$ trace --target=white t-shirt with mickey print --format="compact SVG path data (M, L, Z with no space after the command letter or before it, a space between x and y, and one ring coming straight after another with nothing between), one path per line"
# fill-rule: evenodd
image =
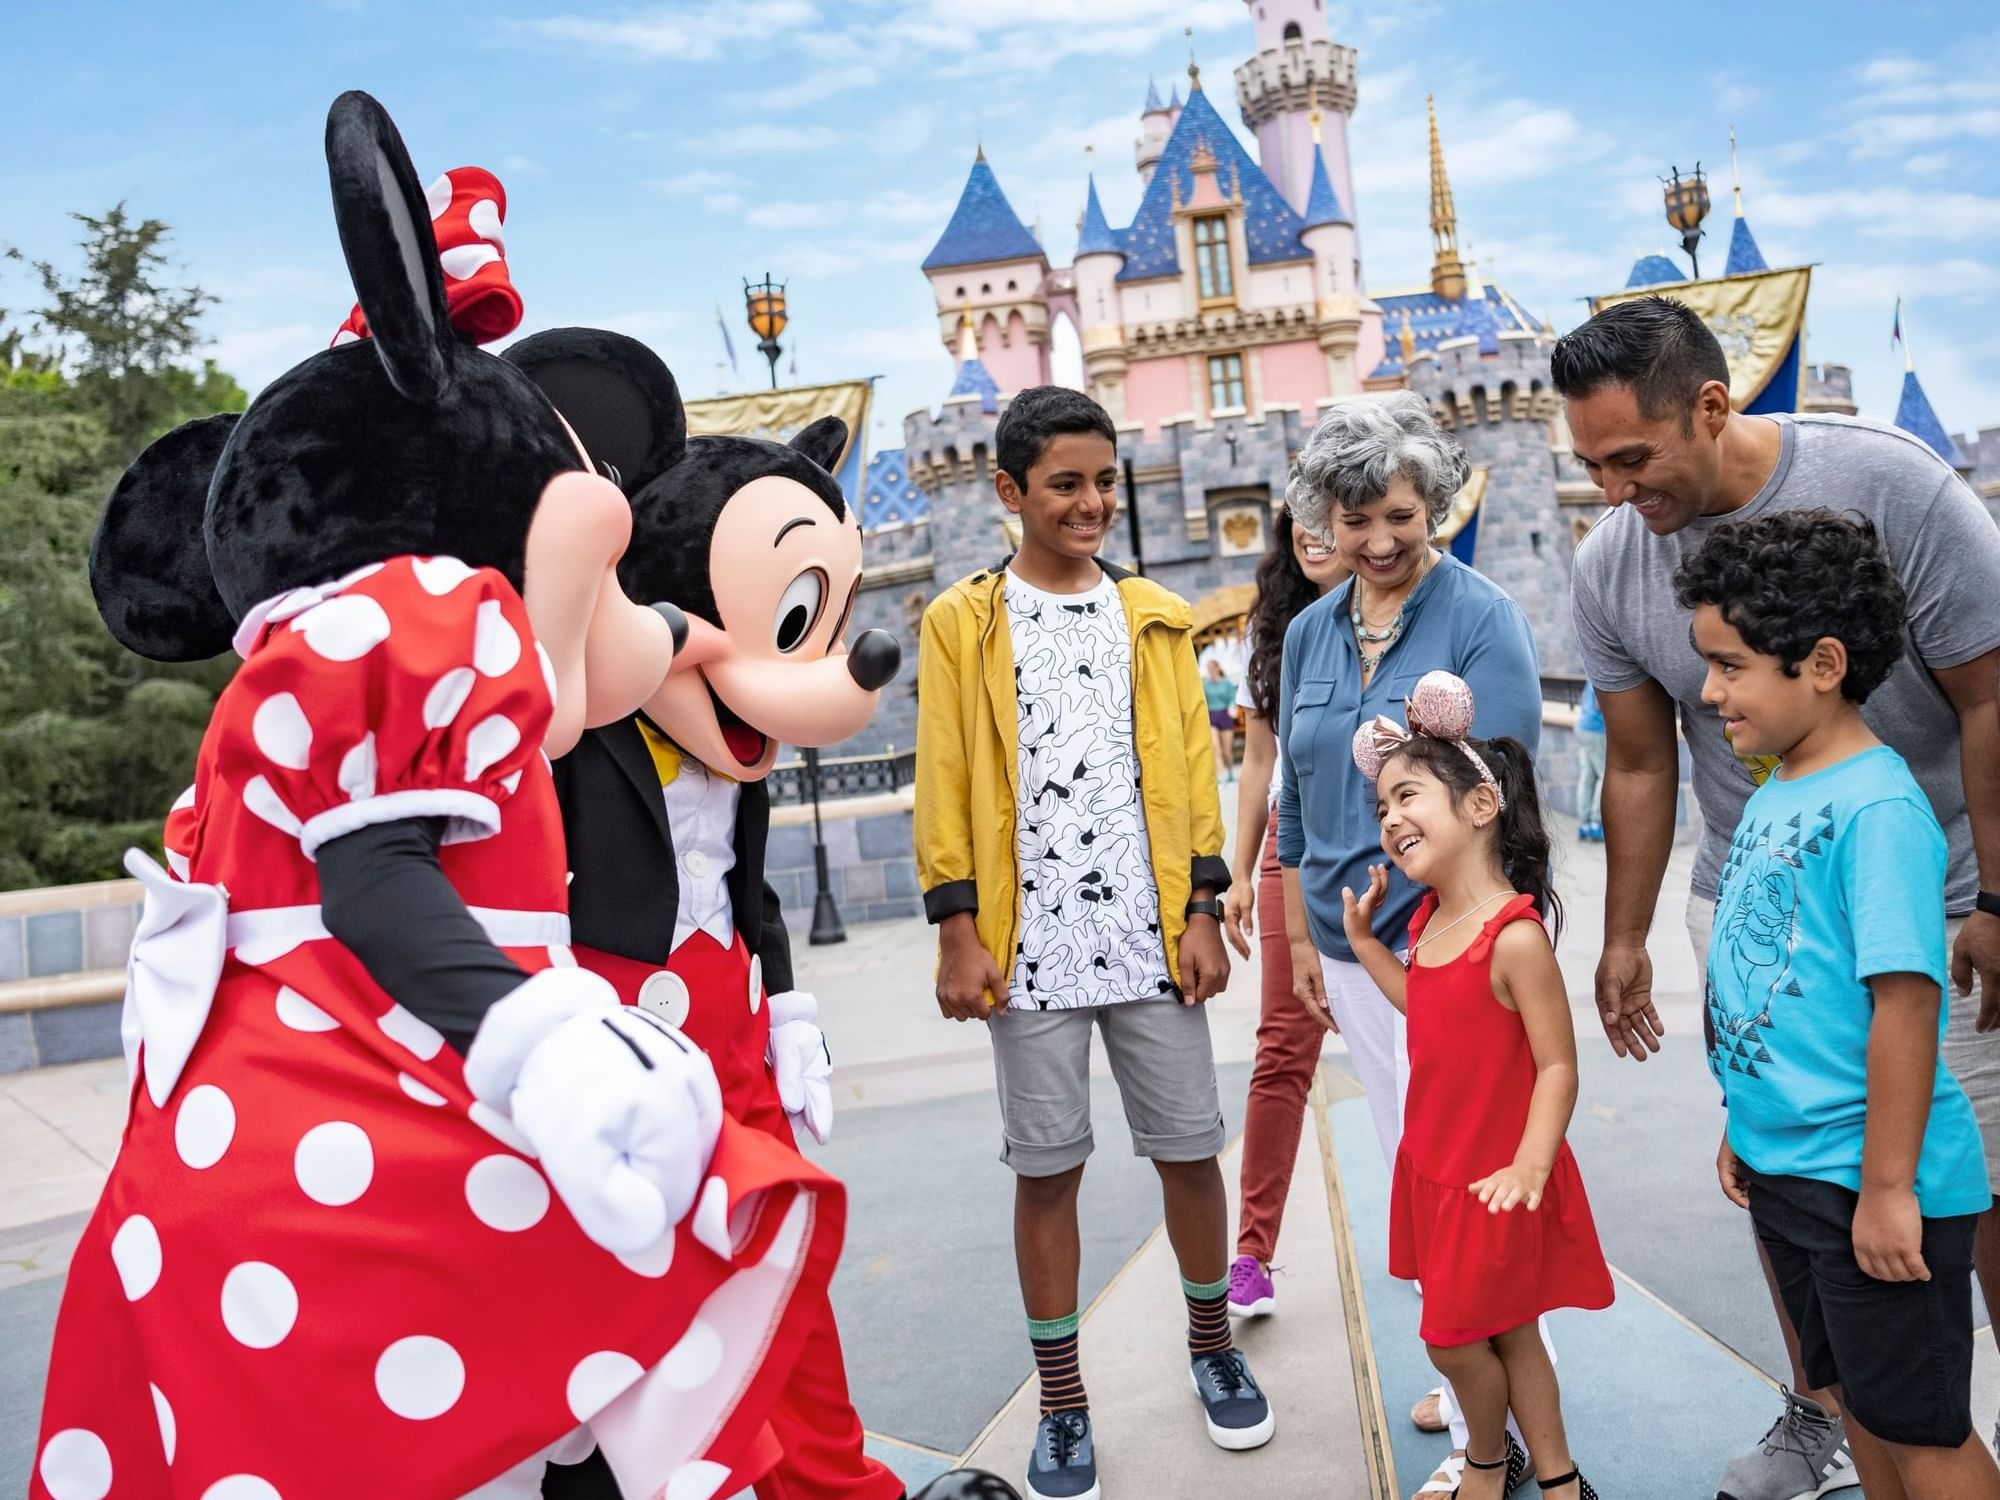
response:
M1004 602L1015 664L1018 735L1017 857L1020 874L1020 938L1008 1003L1030 1009L1083 1008L1172 995L1141 793L1134 735L1130 640L1125 613L1109 576L1084 594L1051 594L1007 573Z

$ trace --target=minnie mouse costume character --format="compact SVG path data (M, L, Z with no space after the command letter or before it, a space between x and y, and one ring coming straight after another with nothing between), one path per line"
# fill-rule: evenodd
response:
M135 1074L121 1152L72 1262L54 1344L31 1497L171 1496L232 1500L537 1495L546 1460L599 1455L628 1496L727 1494L770 1461L767 1416L825 1294L845 1212L840 1186L724 1110L711 1063L675 1028L631 1009L569 956L563 841L549 762L590 724L627 717L673 668L679 611L634 603L616 584L632 514L534 384L454 331L425 196L390 119L367 95L347 93L331 108L326 145L336 219L370 335L316 354L273 383L245 413L185 425L148 448L116 488L92 551L92 588L113 635L154 660L199 660L235 645L244 661L220 699L168 838L180 880L133 853L147 896L129 967L126 1032Z
M862 578L860 525L832 475L849 434L838 418L817 420L786 444L744 437L689 437L674 378L656 357L572 328L534 336L507 350L573 424L592 452L608 458L633 501L633 540L618 567L621 584L636 597L673 601L690 621L678 673L659 684L636 716L590 731L555 767L574 876L570 890L578 962L610 979L623 999L685 1031L713 1060L729 1112L789 1144L788 1114L824 1143L832 1128L831 1065L812 996L794 989L788 936L763 870L771 803L765 782L780 744L829 745L862 729L900 661L900 646L885 631L865 631L848 650L842 637ZM865 1456L830 1303L823 1298L786 1392L769 1419L784 1456L756 1493L828 1500L890 1500L903 1492L894 1474Z

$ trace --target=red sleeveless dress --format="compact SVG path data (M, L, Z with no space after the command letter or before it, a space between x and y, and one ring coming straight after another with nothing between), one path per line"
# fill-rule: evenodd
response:
M1512 1163L1527 1120L1537 1073L1523 1021L1494 998L1489 971L1494 940L1502 928L1515 920L1536 920L1532 896L1519 895L1487 922L1466 952L1443 964L1410 967L1406 987L1410 1076L1391 1196L1389 1269L1396 1277L1420 1281L1424 1292L1420 1336L1435 1347L1469 1344L1527 1324L1555 1307L1603 1308L1612 1304L1613 1290L1578 1168L1566 1142L1560 1147L1538 1209L1492 1213L1468 1185ZM1409 929L1413 945L1437 905L1432 892L1420 906Z

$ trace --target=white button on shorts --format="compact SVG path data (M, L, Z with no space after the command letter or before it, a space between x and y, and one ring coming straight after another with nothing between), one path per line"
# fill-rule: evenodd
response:
M638 996L638 1006L676 1028L685 1027L690 1009L690 996L687 986L679 976L667 970L660 970L649 976L641 985Z

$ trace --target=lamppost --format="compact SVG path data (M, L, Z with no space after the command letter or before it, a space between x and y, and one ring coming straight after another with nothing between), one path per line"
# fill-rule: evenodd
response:
M1710 196L1704 175L1698 162L1691 178L1683 178L1675 166L1670 179L1663 179L1665 215L1670 225L1681 232L1683 250L1690 256L1694 272L1693 279L1699 280L1698 241L1703 237L1702 224L1710 209Z
M809 937L810 944L816 946L845 942L846 932L829 886L827 855L821 832L819 754L816 748L804 748L803 755L813 807L816 890L813 917Z
M759 336L758 348L766 357L770 367L772 389L778 388L776 369L781 351L778 338L788 323L785 284L774 282L768 271L762 283L744 282L749 327Z

